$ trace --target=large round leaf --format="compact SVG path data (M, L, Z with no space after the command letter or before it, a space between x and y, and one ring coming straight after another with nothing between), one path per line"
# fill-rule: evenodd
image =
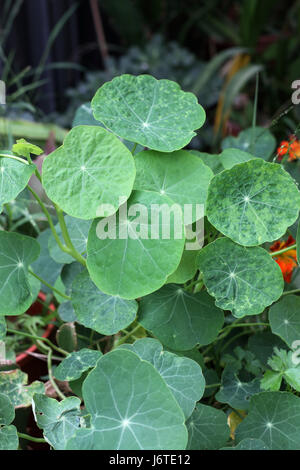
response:
M0 428L0 450L17 450L19 445L19 441L16 427L12 425L1 427Z
M34 172L36 168L35 165L29 165L25 160L24 163L17 160L6 158L0 158L0 213L2 212L2 208L3 204L11 201L16 198L21 191L25 188L28 183L31 176Z
M170 152L180 149L189 143L195 134L194 130L200 128L205 120L205 110L198 104L196 96L182 91L177 83L167 80L157 80L153 77L148 75L133 76L126 74L115 78L101 87L97 92L92 101L92 106L95 118L103 123L116 134L130 141L136 142L146 147L163 152Z
M128 202L128 212L129 216L127 220L122 218L120 211L117 215L101 221L95 220L89 232L87 254L87 267L93 281L99 289L108 294L117 295L126 299L134 299L159 289L166 281L168 276L176 270L182 255L185 241L183 233L182 219L179 214L178 224L174 224L174 212L169 213L170 217L165 216L160 210L163 205L168 213L174 203L164 195L160 195L150 191L134 191ZM100 239L98 223L111 225L116 228L116 238L106 238ZM134 218L130 215L131 211L139 213L138 217ZM165 228L171 228L169 233L164 232ZM152 228L155 232L155 237L152 238ZM175 229L179 224L179 230Z
M260 439L272 450L300 450L300 398L290 393L284 392L262 392L252 397L248 416L241 422L236 431L236 440L239 442L247 438L253 438Z
M15 415L15 411L13 406L8 396L1 393L0 396L0 426L5 425L9 425L14 419Z
M69 442L67 449L111 450L174 449L185 449L187 441L187 433L184 423L184 415L166 384L154 367L148 362L141 360L135 353L125 350L114 350L100 358L95 368L90 372L83 385L83 397L87 411L91 416L91 428L80 429Z
M273 333L279 336L291 347L294 341L300 340L300 298L295 295L287 295L278 302L271 307L269 311L269 319L271 327Z
M190 416L194 409L196 402L202 398L205 386L205 382L201 368L196 362L186 357L177 355L168 351L164 351L162 346L157 340L150 338L142 338L131 345L126 343L120 347L125 348L134 352L142 359L151 363L158 371L170 389L179 405L182 409L186 419Z
M196 344L205 345L211 343L217 336L224 322L224 316L222 311L214 306L213 300L207 293L203 292L193 294L187 293L184 289L177 285L170 284L165 286L161 289L141 299L139 314L139 321L143 327L150 331L165 345L174 350L188 350L193 348Z
M28 277L28 266L39 256L40 248L38 243L35 239L22 235L16 233L0 231L0 315L17 315L25 312L34 300L34 296L32 290Z
M108 216L116 212L120 204L119 197L128 199L133 186L135 175L135 167L132 155L126 147L122 144L118 138L103 128L95 126L77 126L71 130L65 139L63 146L48 155L43 164L43 184L49 198L59 205L66 213L74 217L85 219L92 219L98 216Z
M199 403L192 415L187 422L187 426L189 435L188 444L187 448L193 450L215 450L225 445L229 438L230 430L227 424L227 419L226 414L222 411Z
M234 316L240 318L249 315L255 315L260 313L269 305L276 301L282 295L284 283L281 271L278 265L271 257L267 251L260 247L247 248L239 246L226 238L220 238L203 248L198 255L198 266L203 275L204 282L209 293L215 297L217 306L225 310L231 310Z
M203 163L201 159L186 150L181 150L170 154L161 153L154 151L143 151L136 155L135 160L137 174L133 189L154 191L160 194L164 194L176 203L180 204L183 209L184 204L191 204L193 209L193 219L185 224L193 222L204 215L204 205L206 201L209 183L213 176L211 169ZM197 216L195 209L196 204L203 204L203 214Z
M267 163L260 159L254 159L244 163L238 164L228 170L222 172L214 177L209 187L206 212L208 218L212 225L222 233L241 245L248 246L253 246L272 241L279 238L285 234L287 228L294 223L298 216L300 205L300 193L291 176L279 164Z
M88 237L88 233L91 225L91 221L78 219L70 216L65 216L65 222L72 242L74 246L79 253L84 253L86 250ZM61 263L68 264L74 262L74 258L61 250L58 245L54 237L50 235L49 240L49 251L51 256L57 263ZM58 223L55 228L63 244L64 244L61 228Z
M76 321L84 325L85 327L90 328L104 335L112 335L125 328L133 322L136 316L138 305L135 300L127 300L123 299L118 296L113 296L105 294L97 288L90 278L88 271L82 271L75 279L72 285L72 304L74 308L76 316Z

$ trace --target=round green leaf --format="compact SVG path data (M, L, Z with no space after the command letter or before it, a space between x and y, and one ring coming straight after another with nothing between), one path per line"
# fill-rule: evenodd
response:
M204 207L203 213L200 217L196 215L194 208L196 204L203 204L206 202L208 187L213 174L210 168L203 163L201 159L187 151L182 150L168 154L149 150L141 152L135 156L135 161L137 174L133 189L154 191L160 194L164 194L178 204L183 208L184 204L193 204L193 218L189 223L193 222L204 215Z
M141 299L139 313L139 321L143 327L150 331L165 345L174 350L188 350L193 348L196 344L205 345L211 343L217 336L224 322L224 316L222 311L214 306L212 298L205 292L200 292L196 294L191 294L183 290L180 286L171 284L172 285L166 285L158 291L151 294Z
M150 338L144 338L136 341L133 345L125 344L120 347L135 352L140 358L151 363L155 367L170 389L179 405L182 409L186 419L190 416L194 409L196 402L202 398L205 386L205 382L201 368L196 362L186 357L180 356L167 351L163 351L163 347L157 340Z
M300 205L300 193L294 181L281 165L265 162L259 159L255 159L237 165L220 173L213 178L209 187L206 210L207 216L212 225L222 233L241 245L248 246L253 246L278 239L285 234L287 228L294 223L298 216Z
M65 218L65 222L72 242L76 250L80 253L84 253L86 250L88 237L88 233L91 225L91 221L78 219L67 215ZM74 262L74 258L66 253L62 252L53 236L49 236L49 251L52 258L58 263L68 264ZM61 229L59 224L55 226L57 233L63 244L64 242Z
M188 433L189 435L187 449L194 450L216 450L221 448L229 440L230 430L227 424L227 416L223 411L198 403L192 415L187 422Z
M14 419L15 415L15 411L13 406L8 396L1 393L0 396L0 426L5 425L9 425Z
M97 288L90 278L88 271L82 271L75 279L72 285L72 304L74 308L77 321L86 327L94 330L104 335L112 335L125 328L133 322L136 316L138 305L135 300L127 300L123 299L118 296L112 296L105 294Z
M2 211L3 204L7 203L15 199L21 191L25 188L28 183L31 176L34 172L36 168L34 164L30 165L26 164L26 161L22 162L8 158L0 158L0 214Z
M18 315L25 312L33 302L34 298L31 286L28 277L28 266L38 258L40 250L39 244L35 239L22 235L16 233L0 231L0 315Z
M126 220L122 219L120 213L105 220L104 222L116 226L116 238L99 239L98 224L103 222L95 219L89 232L87 254L87 267L93 281L100 290L111 295L117 295L126 299L134 299L159 289L166 281L168 276L175 271L179 264L183 251L185 241L183 233L182 219L179 220L181 234L174 232L174 212L170 213L170 233L165 237L162 219L161 205L164 205L168 212L174 203L166 196L147 191L134 191L128 202L128 211L129 215L127 226ZM136 219L130 216L130 211L136 208L139 215ZM157 229L157 238L151 238L152 228ZM121 230L128 233L129 235L124 234L124 238L119 237ZM156 214L158 222L157 227L155 224ZM142 206L143 210L138 209Z
M250 404L249 414L238 426L236 432L236 441L239 442L247 438L254 438L262 440L269 449L274 450L300 450L300 398L288 392L262 392L252 397Z
M271 327L273 333L279 336L291 347L294 341L300 340L300 298L295 295L287 295L271 307L269 311L269 320Z
M82 374L87 370L94 367L102 354L100 351L84 348L80 350L73 352L62 361L56 368L54 374L57 379L62 381L66 381L75 380L81 377Z
M180 149L189 143L195 134L194 130L199 129L205 121L205 111L198 103L195 95L182 91L177 83L167 80L157 80L153 77L148 75L133 76L126 74L115 78L101 87L97 92L92 101L92 106L95 118L103 123L116 134L130 141L136 142L146 147L163 152L170 152Z
M256 315L260 313L269 305L276 301L282 295L284 284L282 274L278 265L272 258L267 251L260 247L247 248L239 246L226 238L220 238L203 248L198 255L198 267L202 273L207 290L216 300L216 305L224 310L231 310L235 317L239 318L249 315Z
M257 157L259 157L267 161L274 151L276 146L276 139L267 128L259 127L258 126L254 128L249 128L243 131L241 131L237 137L230 136L224 139L222 143L222 149L232 148L236 148L245 151L250 152Z
M75 450L79 449L100 450L138 450L147 449L156 450L161 449L168 450L185 449L187 441L187 433L184 423L184 415L166 384L154 367L148 362L142 360L134 353L130 351L117 349L101 357L97 363L96 367L90 372L83 385L83 397L86 407L86 412L91 414L91 428L78 430L73 438L69 441L67 449Z
M49 198L56 203L69 215L83 219L92 219L98 216L108 216L116 212L120 204L119 197L127 199L132 191L135 175L134 161L131 153L120 141L116 136L101 127L93 126L77 126L71 130L65 139L63 146L48 155L43 164L43 185Z

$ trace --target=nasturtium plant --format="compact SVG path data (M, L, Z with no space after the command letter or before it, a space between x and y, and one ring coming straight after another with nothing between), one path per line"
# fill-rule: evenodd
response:
M147 75L122 75L101 86L90 103L81 106L61 146L45 157L41 173L33 160L43 150L21 138L10 150L0 152L0 357L0 450L11 450L26 446L27 441L42 442L53 450L206 450L228 449L237 450L300 449L300 331L299 268L296 261L300 237L296 230L300 206L300 191L288 167L278 160L274 163L275 138L267 128L253 127L214 145L213 154L195 149L198 139L191 141L204 124L205 112L194 94L181 90L177 83ZM31 408L40 433L39 437L28 435L19 424L18 408ZM33 356L47 371L35 379L34 368L28 365L29 377L24 370L23 357L29 363Z

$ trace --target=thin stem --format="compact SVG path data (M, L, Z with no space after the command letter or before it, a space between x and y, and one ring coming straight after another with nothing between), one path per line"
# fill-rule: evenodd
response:
M215 388L221 386L221 383L216 383L214 384L210 384L205 386L205 389L210 388Z
M277 256L281 254L291 250L296 249L297 245L298 244L294 244L292 245L291 245L283 249L276 252L271 252L269 253L272 257Z
M16 156L7 154L0 154L0 158L7 158L11 159L16 160L26 165L29 165L29 162L28 161Z
M283 292L282 296L290 294L293 294L300 293L300 289L293 289L295 290L291 290Z
M56 346L47 338L23 332L18 330L12 329L7 329L7 332L10 333L19 335L30 338L34 340L41 341L45 342L47 344L53 349L65 356L68 356L69 354L68 352Z
M58 294L60 296L66 299L67 300L71 300L71 297L70 297L66 295L60 291L43 279L37 275L30 269L28 269L28 272L37 279L43 284L49 288L54 292Z
M241 323L229 325L224 328L221 331L220 329L220 333L227 331L229 329L240 327L244 327L259 326L270 326L269 323L258 322L256 323Z
M48 348L47 362L49 379L54 389L59 397L63 400L66 398L57 385L53 376L52 371L52 349L50 348Z
M19 438L34 442L39 443L46 443L47 441L43 438L38 438L31 436L30 435L18 432L18 434L17 432Z
M141 327L141 325L137 325L133 330L124 336L115 344L114 348L118 347L119 346L125 342Z
M54 205L57 213L58 219L62 232L63 237L66 244L69 250L71 255L84 266L86 266L86 261L76 249L73 244L69 234L68 231L63 214L63 212L55 203Z
M27 186L27 187L37 201L46 217L48 221L51 230L55 239L61 250L69 253L70 254L66 247L62 244L60 239L57 233L50 214L43 203L40 198L34 190L28 185Z

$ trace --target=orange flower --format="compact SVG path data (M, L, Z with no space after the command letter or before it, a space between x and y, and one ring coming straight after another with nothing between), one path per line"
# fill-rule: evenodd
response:
M297 267L297 262L296 249L291 249L281 254L274 258L274 259L280 267L284 278L285 282L290 283L291 281L292 273L295 267ZM282 241L278 240L270 247L270 252L275 252L286 248L291 245L295 244L295 239L290 235L286 241Z
M277 157L279 161L281 161L284 155L288 154L289 155L288 160L289 161L297 160L300 156L300 141L296 139L296 136L292 135L289 141L282 141L277 149Z

